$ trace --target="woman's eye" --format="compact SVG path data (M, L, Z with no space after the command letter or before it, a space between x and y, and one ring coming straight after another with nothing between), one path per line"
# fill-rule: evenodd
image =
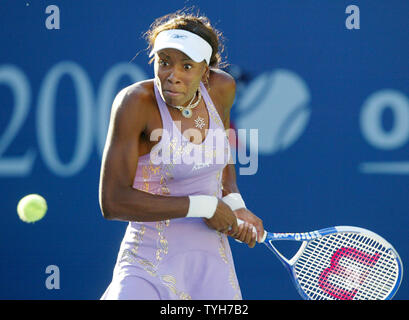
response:
M185 64L184 67L187 71L188 70L192 68L192 65L188 64Z
M159 64L163 66L167 66L168 64L168 62L163 60L159 60Z

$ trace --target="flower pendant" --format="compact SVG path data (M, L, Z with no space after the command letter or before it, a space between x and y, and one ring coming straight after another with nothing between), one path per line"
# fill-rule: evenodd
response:
M198 129L202 129L204 128L206 123L205 122L204 118L201 118L199 115L195 121L195 127L200 128Z

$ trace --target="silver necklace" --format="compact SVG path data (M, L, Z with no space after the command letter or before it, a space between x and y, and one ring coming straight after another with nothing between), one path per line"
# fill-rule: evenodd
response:
M182 106L171 106L181 111L182 115L186 118L191 118L193 113L192 114L192 109L194 108L200 103L201 99L201 92L199 87L198 90L198 99L193 105L192 103L194 99L196 96L196 94L194 94L194 95L189 103L186 107Z

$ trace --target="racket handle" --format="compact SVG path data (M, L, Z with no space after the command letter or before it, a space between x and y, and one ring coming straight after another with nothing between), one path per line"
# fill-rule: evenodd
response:
M264 232L263 236L261 240L261 242L262 244L265 240L267 236L267 231L264 230ZM244 221L240 219L237 219L238 224L239 226L244 223ZM255 227L253 225L253 231L256 235L257 237L257 231Z

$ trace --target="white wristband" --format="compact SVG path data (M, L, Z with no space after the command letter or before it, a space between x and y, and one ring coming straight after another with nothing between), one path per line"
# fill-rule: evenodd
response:
M215 196L201 195L196 195L194 196L189 196L190 203L189 204L189 209L186 217L195 217L208 218L208 219L212 218L216 210L218 204L218 200Z
M239 193L231 193L222 198L222 199L226 204L230 206L230 207L233 211L242 208L246 208L245 202L244 201Z

